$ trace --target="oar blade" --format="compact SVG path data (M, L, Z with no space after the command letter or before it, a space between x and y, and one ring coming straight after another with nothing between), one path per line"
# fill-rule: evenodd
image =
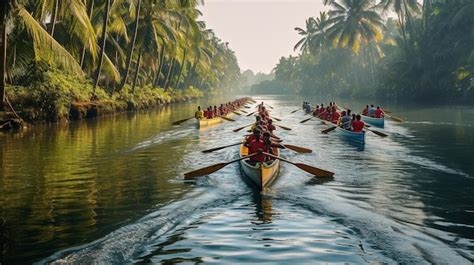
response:
M312 119L312 117L301 121L300 122L300 123L304 123Z
M321 131L321 133L326 134L329 132L330 132L336 129L337 127L338 126L334 126L332 127L331 127L327 129Z
M284 146L289 149L295 151L299 153L312 153L312 150L307 148L297 146L289 144L285 144Z
M255 112L256 111L252 112L246 115L249 116L250 116L254 114Z
M298 109L293 111L290 113L294 113L300 110Z
M236 111L233 111L231 112L237 115L242 115L242 114Z
M292 130L291 128L279 125L276 125L276 126L281 128L285 130L289 130L287 131Z
M381 137L387 137L388 135L382 132L374 130L370 130L371 132Z
M215 172L224 167L228 165L228 163L220 163L218 164L217 164L206 167L196 170L189 172L184 174L186 180L193 179L193 178L203 176L208 175Z
M274 119L278 121L283 121L281 119L274 117L271 118Z
M294 165L303 170L317 177L333 177L335 173L328 171L318 168L306 164L300 163L294 163Z
M176 125L178 125L182 123L186 122L186 121L191 119L195 117L191 117L189 118L188 118L176 121L171 124Z
M222 119L232 122L235 122L235 120L224 116L221 116Z
M393 116L388 116L387 114L388 117L397 122L403 122L403 119Z
M231 147L236 145L240 145L241 143L242 142L237 142L239 143L236 143L224 146L214 148L201 151L203 152L201 153L208 153L212 152L226 148Z
M238 110L246 114L249 113L247 111L240 109Z

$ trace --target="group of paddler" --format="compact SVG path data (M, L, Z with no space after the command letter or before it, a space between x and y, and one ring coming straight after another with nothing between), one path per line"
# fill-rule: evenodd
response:
M194 116L197 119L211 119L215 117L225 116L225 115L238 109L244 104L247 102L248 98L240 98L234 101L221 104L218 108L216 104L214 107L210 106L208 107L204 110L201 109L201 106L198 106L198 108Z
M185 173L185 178L189 179L210 174L232 163L244 160L250 164L258 166L263 163L270 164L277 159L291 164L317 177L332 177L334 173L302 163L296 163L280 157L277 148L292 150L299 153L312 153L310 149L288 144L281 144L282 140L273 134L277 126L286 130L292 130L284 126L274 124L272 119L282 120L274 117L270 119L270 114L263 102L255 107L258 109L246 116L255 115L255 122L232 131L237 132L245 128L251 127L251 134L246 136L243 141L202 151L204 153L209 153L233 146L242 145L248 149L247 155L234 160L205 167L191 172ZM266 105L270 108L273 107Z
M328 106L324 108L324 104L317 105L313 110L309 102L303 102L303 108L308 114L311 113L315 117L332 123L337 125L343 129L354 132L362 132L366 125L361 119L361 115L353 113L350 109L340 111L340 109L335 102L330 102Z

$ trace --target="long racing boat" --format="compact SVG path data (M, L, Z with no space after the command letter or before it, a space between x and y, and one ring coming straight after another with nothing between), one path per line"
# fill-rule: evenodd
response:
M246 159L240 161L240 166L242 174L245 177L260 191L271 184L277 177L279 173L280 167L280 159L275 159L268 162L258 163L255 165L252 164ZM248 155L248 148L241 143L239 153L241 158ZM279 157L279 152L278 148L274 148L274 154Z
M363 121L371 125L376 126L382 128L384 127L384 118L378 118L362 115L361 116Z
M198 120L197 125L199 129L200 129L214 125L227 121L221 117L215 117L211 119L203 118ZM231 118L235 116L236 115L232 112L228 112L224 117L229 118Z

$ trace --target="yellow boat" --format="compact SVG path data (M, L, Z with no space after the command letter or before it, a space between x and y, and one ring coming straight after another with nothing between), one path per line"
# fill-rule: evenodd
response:
M226 120L220 117L214 117L216 118L209 119L205 118L199 119L197 125L199 129L222 123L222 122L226 121ZM231 118L236 115L232 112L230 112L226 115L224 116L227 118Z
M246 159L240 161L241 172L258 190L262 191L264 188L269 186L277 177L279 173L280 167L280 159L275 159L271 161L263 163L259 163L255 165L250 164ZM240 157L248 156L248 148L242 144L239 151ZM278 148L274 148L274 153L279 157L279 152Z

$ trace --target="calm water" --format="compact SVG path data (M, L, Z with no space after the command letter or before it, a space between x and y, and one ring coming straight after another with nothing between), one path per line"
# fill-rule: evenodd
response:
M369 133L364 147L345 142L334 133L323 135L319 131L326 128L315 121L299 124L305 117L301 111L291 114L292 110L300 108L300 102L279 97L260 97L276 109L271 114L282 119L281 124L293 128L292 132L278 130L278 135L288 143L313 148L313 154L298 154L285 150L281 153L288 159L313 165L336 172L334 180L318 180L288 164L283 164L280 176L272 186L261 194L256 193L242 181L237 164L227 166L218 172L194 182L183 182L182 173L204 166L236 158L238 146L205 155L201 150L239 141L244 133L232 133L232 129L248 124L251 117L237 116L235 124L229 122L205 131L197 131L192 121L178 126L171 126L170 122L190 116L196 104L182 104L144 113L120 115L99 120L72 123L68 126L55 125L39 127L17 134L0 134L0 264L11 264L38 262L102 263L258 263L378 263L433 263L472 264L474 256L474 107L446 107L431 108L387 106L395 115L407 119L404 123L387 122L384 132L391 135L385 139ZM361 108L363 102L348 104L341 102L344 106Z

